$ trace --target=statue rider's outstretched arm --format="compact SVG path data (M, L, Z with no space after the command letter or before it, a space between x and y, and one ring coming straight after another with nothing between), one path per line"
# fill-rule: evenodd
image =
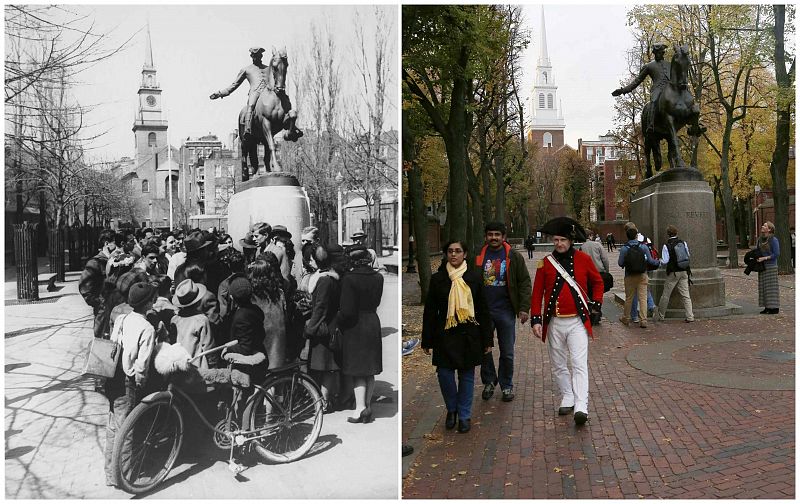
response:
M629 93L639 86L650 73L649 68L646 64L641 70L638 76L628 85L618 89L612 92L612 96L618 96L621 94L625 94Z
M243 83L246 78L246 72L244 68L239 71L239 72L235 81L227 87L216 92L209 96L211 100L224 97L229 95L239 87Z

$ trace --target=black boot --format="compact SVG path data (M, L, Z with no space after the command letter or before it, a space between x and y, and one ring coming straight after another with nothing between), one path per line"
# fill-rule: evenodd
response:
M446 429L450 430L454 428L456 424L457 416L457 412L449 412L448 410L446 417L445 425Z

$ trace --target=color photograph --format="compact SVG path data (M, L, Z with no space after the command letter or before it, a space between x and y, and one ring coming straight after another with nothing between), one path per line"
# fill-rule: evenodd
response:
M402 495L404 499L642 499L795 499L795 7L791 5L453 5L402 5L402 159L403 163L402 382Z

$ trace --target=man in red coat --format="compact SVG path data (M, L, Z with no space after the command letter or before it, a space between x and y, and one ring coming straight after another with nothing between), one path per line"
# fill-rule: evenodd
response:
M600 314L603 295L603 282L590 256L573 248L575 240L585 240L586 233L577 222L567 217L559 217L547 222L541 229L543 233L551 235L554 245L553 253L537 263L531 303L531 322L533 334L547 343L555 384L562 396L558 414L567 415L574 411L574 420L577 425L583 425L588 419L588 340L592 335L590 313ZM573 369L571 374L567 364L567 354ZM551 262L551 258L562 268L564 274ZM570 280L564 279L565 274Z

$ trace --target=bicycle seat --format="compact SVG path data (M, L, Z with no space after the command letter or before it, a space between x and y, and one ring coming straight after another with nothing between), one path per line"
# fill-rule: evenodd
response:
M223 358L230 362L234 364L253 365L257 365L265 361L266 357L264 353L260 352L255 354L246 356L242 354L230 352L224 355Z

